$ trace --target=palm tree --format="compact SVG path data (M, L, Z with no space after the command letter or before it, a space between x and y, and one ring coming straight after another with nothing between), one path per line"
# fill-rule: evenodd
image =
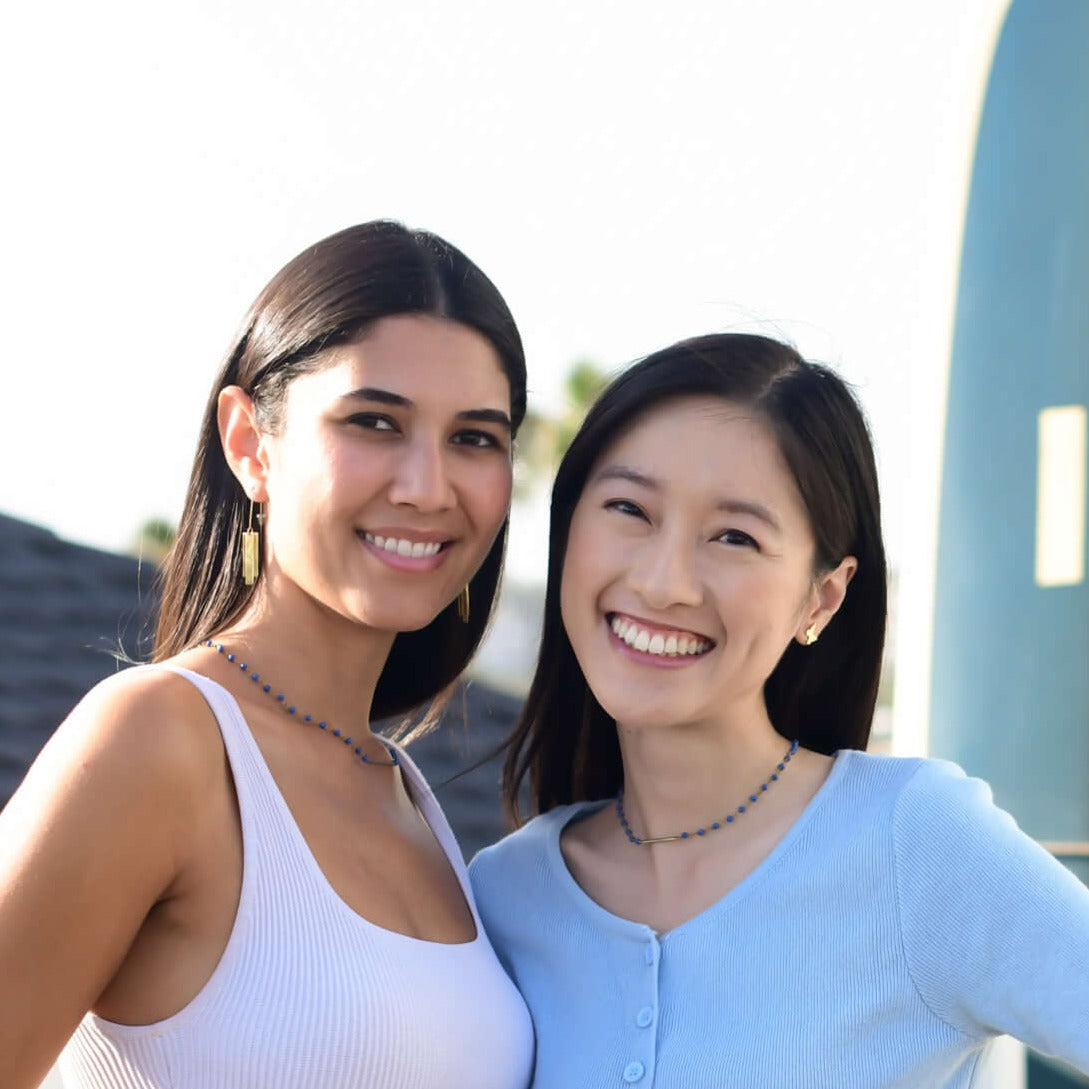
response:
M550 480L592 403L608 383L610 377L590 360L575 361L564 380L565 408L559 416L550 416L531 410L527 412L518 440L519 458L518 492L523 495L542 479Z
M160 566L173 544L176 534L176 527L166 519L156 517L145 520L135 534L130 551L139 559L149 561Z

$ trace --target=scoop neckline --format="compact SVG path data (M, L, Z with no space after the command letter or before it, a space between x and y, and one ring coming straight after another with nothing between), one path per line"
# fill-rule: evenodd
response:
M331 882L316 858L268 764L238 700L228 688L206 674L182 667L174 667L198 676L224 693L234 714L238 717L277 808L289 826L302 860L325 893L336 903L337 909L368 928L392 939L430 948L465 950L478 945L482 941L483 928L460 857L458 844L430 787L403 747L387 738L382 741L396 752L409 796L442 851L457 881L474 923L475 933L473 938L462 942L443 942L419 937L386 927L366 917L349 904Z
M751 893L791 849L803 831L843 777L852 756L859 755L853 750L845 749L835 752L829 773L786 832L756 867L720 898L668 931L660 932L649 925L616 914L599 903L579 884L564 858L560 843L563 832L572 824L586 818L613 803L612 798L575 803L567 808L553 824L547 842L548 859L554 873L570 899L579 910L607 929L629 937L653 938L660 942L668 941L699 925L715 914L728 908Z

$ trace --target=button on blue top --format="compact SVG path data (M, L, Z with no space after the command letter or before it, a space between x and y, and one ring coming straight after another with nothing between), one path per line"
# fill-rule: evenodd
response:
M650 1026L654 1019L654 1009L649 1006L645 1006L638 1011L636 1018L636 1023L639 1027L644 1028Z
M636 1082L642 1078L645 1072L645 1068L641 1062L633 1061L626 1066L623 1073L624 1080L630 1083Z
M648 943L645 948L645 959L647 965L653 965L655 961L655 950L654 943Z

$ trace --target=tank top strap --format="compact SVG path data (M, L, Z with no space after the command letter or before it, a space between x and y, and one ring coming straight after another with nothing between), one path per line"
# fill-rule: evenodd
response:
M226 688L202 674L174 664L164 663L155 667L167 669L188 680L203 696L217 722L227 755L238 803L246 861L244 869L248 874L263 866L263 860L270 856L276 869L282 869L288 856L295 852L302 867L306 868L305 848L293 818L255 740L236 699Z
M466 865L459 844L442 808L422 773L403 748L387 739L386 743L396 750L401 764L401 768L409 793L435 838L447 857L458 879L478 927L482 926L477 910Z

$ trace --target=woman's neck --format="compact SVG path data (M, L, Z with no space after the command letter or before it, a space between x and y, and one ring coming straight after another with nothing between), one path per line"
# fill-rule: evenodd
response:
M760 789L776 771L791 745L773 729L763 708L737 720L636 729L618 725L624 775L623 810L634 834L641 839L693 832L727 816L748 803L750 795L766 793Z
M266 681L284 692L299 708L355 732L368 727L375 691L396 633L375 630L345 619L314 603L300 609L286 609L265 601L259 602L217 639L250 668L246 672L259 672Z

